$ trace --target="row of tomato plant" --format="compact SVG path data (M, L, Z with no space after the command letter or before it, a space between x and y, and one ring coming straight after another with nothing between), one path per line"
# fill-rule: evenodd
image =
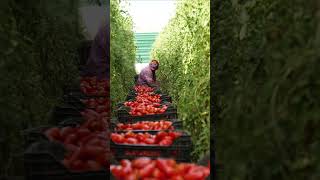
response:
M23 173L22 168L18 160L13 158L14 154L22 151L22 140L20 136L20 131L26 128L38 125L47 121L50 110L59 102L59 98L62 97L62 88L73 80L77 74L77 53L76 49L79 45L79 41L83 39L79 25L78 8L78 1L74 0L68 1L59 0L47 1L42 0L38 1L33 0L29 1L13 1L5 0L1 2L0 9L1 19L0 17L1 61L0 72L1 76L0 89L1 98L0 103L0 141L1 145L0 164L0 175L13 174L17 175Z
M319 97L319 78L317 78L320 66L319 59L320 52L319 47L319 17L320 7L318 1L282 0L275 1L269 0L248 0L244 1L234 0L230 1L214 1L212 8L212 43L214 55L213 80L215 101L216 119L216 146L217 162L222 163L224 168L220 179L259 179L263 180L272 179L318 179L320 164L319 147L319 118L320 114Z
M125 98L126 94L129 90L129 88L133 86L133 78L135 74L134 66L135 60L135 50L133 28L132 20L129 14L122 8L121 9L118 0L110 0L110 30L111 28L110 37L110 90L112 109L114 109L116 103L120 101Z
M159 60L160 66L157 76L161 84L162 90L172 95L174 102L178 107L179 117L183 120L185 128L191 132L193 139L195 143L194 158L198 158L205 153L209 151L210 145L210 41L209 23L210 7L210 0L204 0L194 1L190 0L184 0L177 3L176 15L172 18L156 40L152 52L152 58Z

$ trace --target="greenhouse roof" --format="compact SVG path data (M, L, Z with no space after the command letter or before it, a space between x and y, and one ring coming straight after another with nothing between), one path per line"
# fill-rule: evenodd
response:
M156 38L159 33L155 32L148 32L150 33L144 32L146 33L135 33L135 41L137 48L136 57L136 61L139 63L145 63L149 62L151 57L150 55L152 48L154 42Z

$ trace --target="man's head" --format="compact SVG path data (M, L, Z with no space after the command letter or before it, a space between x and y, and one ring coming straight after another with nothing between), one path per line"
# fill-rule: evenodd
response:
M155 71L156 70L159 68L159 62L156 60L151 60L150 64L151 70Z

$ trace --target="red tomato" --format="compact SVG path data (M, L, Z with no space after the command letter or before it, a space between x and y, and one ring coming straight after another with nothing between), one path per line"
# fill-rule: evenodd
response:
M150 130L150 127L146 124L142 124L141 129L144 130Z
M122 171L122 167L121 166L117 166L111 165L110 168L110 170L115 177L121 179L125 177L127 175Z
M143 133L138 133L136 136L137 140L140 142L144 142L146 138L145 135L141 134Z
M157 159L156 161L156 165L158 169L162 172L165 172L166 166L167 168L166 161L165 159Z
M189 171L184 177L186 180L201 180L205 178L206 176L205 172L204 171L205 169L199 166L193 166Z
M139 169L144 167L150 163L151 163L152 159L151 161L151 158L145 157L140 157L142 158L138 158L132 161L132 166Z
M143 168L139 170L139 177L141 178L150 177L152 174L156 165L155 162L152 162L150 163Z
M138 142L139 141L135 138L131 138L131 137L127 139L126 138L126 143L131 144L137 144Z
M111 136L112 141L116 143L123 143L125 139L122 135L114 133L112 133Z
M118 123L117 126L119 129L119 130L123 130L128 127L126 125L122 123Z
M192 166L191 164L185 163L180 163L179 165L178 163L175 169L176 173L179 174L183 174L181 175L187 174L187 173Z
M128 174L132 172L133 171L130 160L129 162L127 162L124 164L122 164L123 170L122 168L123 173Z
M131 161L127 160L128 159L124 159L120 161L121 166L126 167L127 166L131 166Z
M171 159L167 159L166 161L167 165L171 167L175 167L177 165L175 160Z
M53 140L59 140L61 139L60 130L59 128L53 127L55 128L51 128L45 131L45 135L46 135L48 139L52 141Z
M169 132L168 135L170 137L173 139L174 139L178 136L176 136L176 132Z
M158 140L160 140L164 138L164 137L168 135L168 133L163 131L161 131L157 133L156 138Z
M170 135L166 136L163 138L161 139L164 140L173 141L175 138L176 137L168 136Z
M160 141L159 144L161 146L168 146L172 145L173 142L170 140L165 139L165 140Z
M138 178L137 179L137 174L133 173L128 174L125 178L125 180L137 180Z
M155 140L151 138L148 138L143 141L147 144L155 144Z
M176 173L173 167L171 167L167 164L167 160L163 159L157 159L156 161L156 165L158 169L159 167L159 170L165 174L165 175L170 177L176 175Z
M135 137L135 133L134 133L131 131L130 131L125 134L125 138L131 138Z
M157 179L160 180L165 180L166 178L165 174L162 172L157 168L153 171L153 175L152 176Z
M145 138L149 138L152 137L151 134L147 133L145 133L143 134Z

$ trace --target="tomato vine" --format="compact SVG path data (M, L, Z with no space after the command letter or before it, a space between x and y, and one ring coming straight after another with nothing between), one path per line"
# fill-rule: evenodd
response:
M131 17L120 9L119 2L118 0L111 0L110 5L110 12L111 10L110 19L111 19L110 24L111 31L110 36L110 51L111 55L110 64L110 71L111 83L110 89L112 109L114 109L116 104L124 100L129 91L129 88L133 87L135 72L134 68L135 58L135 50L133 28L132 21Z
M320 147L318 140L320 133L316 130L319 125L319 78L316 78L320 67L319 58L319 19L316 15L320 11L318 1L282 0L277 1L267 0L233 0L231 1L215 1L211 11L213 15L212 21L213 27L214 73L212 77L215 88L213 93L216 97L215 107L218 111L216 127L217 137L216 146L217 162L222 163L224 168L219 176L223 179L259 179L263 180L272 179L319 179L319 163L320 157L318 151Z
M179 117L183 120L185 128L191 132L195 146L193 154L196 159L205 153L209 151L210 143L210 28L209 24L210 8L210 4L209 0L200 0L198 1L186 0L178 2L176 14L166 27L160 34L154 45L152 53L152 57L159 60L160 66L157 76L161 84L162 89L170 94L178 108Z
M0 167L0 174L4 175L13 173L13 167L19 164L11 159L15 153L21 152L23 141L20 135L21 130L41 124L46 124L50 116L50 112L54 106L58 104L62 95L62 88L67 85L78 76L77 63L78 63L77 50L79 43L83 38L81 35L81 30L78 24L78 2L74 0L70 1L59 0L47 1L42 0L38 1L11 1L6 0L1 1L0 12L0 31L1 47L0 52L1 56L0 71L1 75L0 92L1 96L0 101L0 140L1 144ZM14 162L9 169L10 162Z

